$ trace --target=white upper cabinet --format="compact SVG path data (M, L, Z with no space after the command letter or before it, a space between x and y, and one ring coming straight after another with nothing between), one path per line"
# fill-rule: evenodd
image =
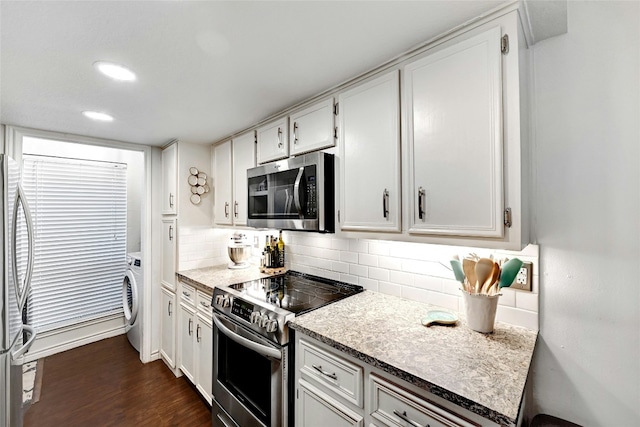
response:
M246 225L248 212L247 205L248 201L247 184L247 170L256 166L255 162L256 154L255 133L252 131L233 139L232 144L233 192L234 197L233 210L233 221L234 225Z
M289 116L290 154L295 155L330 147L335 146L334 129L334 108L333 97L323 101Z
M339 99L340 175L340 226L341 230L399 232L401 228L400 137L399 71L395 70L382 76L340 94Z
M232 208L232 193L233 189L232 180L232 154L231 141L227 141L214 147L214 220L216 224L223 225L232 225L233 221Z
M495 27L428 55L404 66L404 110L406 121L407 170L408 174L407 191L409 220L408 233L501 238L504 234L503 213L505 208L503 189L503 136L501 28Z
M214 173L215 185L214 220L217 225L246 225L247 219L247 205L248 201L247 188L247 169L254 167L256 163L255 133L251 131L229 141L225 142L214 147Z
M174 143L163 149L162 154L162 196L161 203L163 215L177 215L177 169L178 159L177 152L178 144Z
M288 118L286 117L257 129L257 163L263 163L286 158L289 156L288 122Z

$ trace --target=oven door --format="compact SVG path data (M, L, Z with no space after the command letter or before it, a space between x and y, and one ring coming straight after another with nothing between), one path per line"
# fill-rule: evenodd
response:
M244 427L263 426L272 427L286 425L286 411L287 399L286 374L287 347L281 347L252 332L218 313L214 313L214 343L213 394L216 401L238 425ZM217 420L213 419L214 425L218 425Z

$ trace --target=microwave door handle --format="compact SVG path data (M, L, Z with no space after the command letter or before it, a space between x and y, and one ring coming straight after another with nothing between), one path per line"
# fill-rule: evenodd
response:
M303 215L302 211L302 207L300 201L300 192L299 194L301 180L304 173L304 167L300 167L295 181L294 188L294 202L298 213L301 217Z
M213 320L216 326L219 330L221 332L229 338L242 346L266 357L280 360L282 357L281 351L261 344L241 336L228 329L219 319L219 315L215 314L214 313Z

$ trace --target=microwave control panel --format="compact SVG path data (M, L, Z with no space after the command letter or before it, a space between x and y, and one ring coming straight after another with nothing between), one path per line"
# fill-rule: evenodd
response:
M317 215L317 189L315 179L315 175L310 175L307 180L306 193L307 204L306 205L306 217L315 218Z

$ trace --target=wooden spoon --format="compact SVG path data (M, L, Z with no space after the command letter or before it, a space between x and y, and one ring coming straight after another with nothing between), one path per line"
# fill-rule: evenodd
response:
M475 269L476 263L473 259L464 258L462 262L463 264L463 270L468 281L469 286L468 287L468 292L472 293L477 292L475 289L477 283Z
M494 262L491 276L490 277L485 284L482 292L491 295L494 288L499 279L501 270L498 264Z
M477 281L476 288L476 293L478 293L485 289L485 284L492 275L494 263L491 259L487 258L482 258L477 261L475 268L475 272Z

